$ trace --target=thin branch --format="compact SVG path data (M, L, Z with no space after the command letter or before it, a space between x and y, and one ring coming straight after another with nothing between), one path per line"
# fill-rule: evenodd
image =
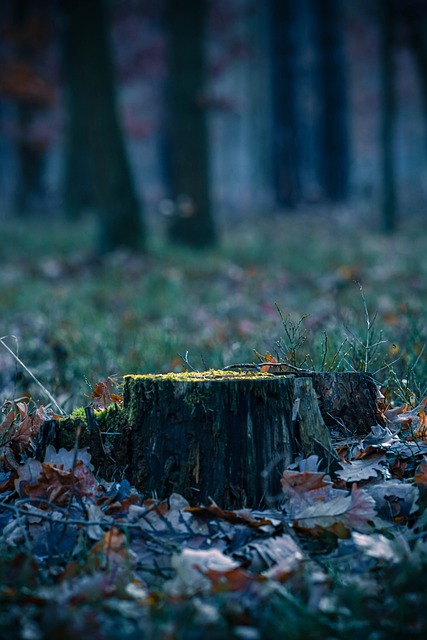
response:
M62 415L66 416L66 413L51 394L28 368L13 351L4 341L5 338L11 337L17 340L17 337L13 336L4 336L0 338L0 342L3 346L30 376L35 382L39 386L49 399L56 407Z
M224 371L236 369L250 369L260 371L263 366L274 367L286 367L292 371L285 371L277 372L277 374L283 375L290 374L295 372L300 373L312 374L317 373L315 370L298 367L287 362L278 362L264 361L266 362L254 363L248 363L232 364L222 368L223 372Z

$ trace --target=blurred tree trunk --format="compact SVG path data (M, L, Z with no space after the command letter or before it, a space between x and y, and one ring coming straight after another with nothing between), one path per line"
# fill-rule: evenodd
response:
M166 17L168 33L168 68L169 72L168 101L168 143L171 196L176 204L175 214L171 221L169 236L171 241L195 247L204 247L215 244L217 237L211 207L209 188L209 152L205 92L206 63L205 59L204 40L207 12L207 0L166 0Z
M274 141L273 146L273 169L275 194L277 205L292 208L296 205L300 195L300 158L298 138L297 95L298 72L297 68L298 50L298 34L297 13L299 4L298 0L270 0L271 16L271 40L272 96Z
M65 101L67 117L66 122L65 151L63 195L64 209L66 216L72 220L79 218L86 207L94 206L94 193L92 167L86 147L87 143L85 139L85 111L79 84L79 70L76 64L70 40L69 33L66 33L63 54L63 66L67 82L65 94Z
M380 0L380 14L381 46L380 50L381 64L381 138L382 160L382 215L384 231L393 232L396 228L396 177L394 143L396 119L395 63L394 58L395 36L395 21L393 9L393 0Z
M94 191L101 226L100 249L105 252L121 246L139 250L145 242L145 232L138 199L132 177L124 140L119 121L116 104L113 63L110 48L107 7L104 0L64 0L64 5L68 19L69 37L73 56L70 91L77 93L71 101L71 107L74 111L70 117L77 123L82 123L87 143L87 149L83 149L83 153L89 153L93 169ZM78 149L70 152L69 161L73 159L73 154L78 153Z
M349 178L349 142L348 119L347 80L342 20L342 5L341 0L313 0L315 27L317 38L318 68L318 97L319 103L318 144L319 148L318 167L320 183L326 197L333 201L343 200L348 196Z
M425 122L427 125L427 8L424 0L400 0L399 7L408 27L409 37L409 45L414 56L417 69L423 104Z
M13 207L17 215L21 217L33 213L37 207L37 203L42 196L42 181L44 157L44 147L31 138L31 128L38 111L42 105L34 102L24 94L16 99L17 145L18 183L16 189ZM34 54L34 42L30 42L25 33L31 13L31 0L16 0L13 6L13 25L18 43L16 47L16 59L26 66L33 62Z

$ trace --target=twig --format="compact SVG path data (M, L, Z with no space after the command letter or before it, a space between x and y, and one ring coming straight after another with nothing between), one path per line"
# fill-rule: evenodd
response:
M292 371L282 371L277 373L281 375L288 375L294 372L310 374L318 373L315 370L298 367L287 362L278 362L264 361L266 362L254 363L244 363L228 365L221 370L225 371L235 369L254 369L260 371L263 366L274 367L286 367Z
M188 349L185 353L185 356L181 355L183 354L178 353L178 356L182 359L184 363L191 371L196 372L198 371L189 363L188 358L188 353L189 355Z
M62 415L66 416L66 413L57 402L51 394L28 368L13 351L4 341L5 338L12 337L17 341L17 337L13 336L4 336L0 338L0 342L4 347L20 365L30 376L35 382L39 386L49 399L56 407Z
M109 527L116 527L122 529L132 529L139 530L142 535L152 541L163 546L171 546L171 544L161 539L160 532L154 528L154 532L150 533L140 524L136 522L123 522L117 521L112 518L108 520L89 520L81 518L72 518L66 515L65 510L42 498L32 498L30 499L18 500L22 506L0 502L0 511L4 509L13 512L17 518L22 517L35 517L51 524L60 525L74 525L86 527L92 526ZM45 513L30 503L38 502L50 505L54 510L51 514ZM63 517L63 519L54 518L54 513L60 513ZM30 507L34 506L37 511L25 508L27 503Z

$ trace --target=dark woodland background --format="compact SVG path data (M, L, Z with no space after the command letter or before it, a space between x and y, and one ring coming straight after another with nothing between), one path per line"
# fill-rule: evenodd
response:
M0 7L0 220L67 216L70 220L91 212L100 220L99 248L106 251L119 246L144 247L149 220L164 215L169 239L192 246L215 245L223 221L336 203L350 203L354 214L364 213L379 227L392 231L402 218L423 213L427 196L427 5L421 0L360 0L351 3L338 0L158 0L137 0L2 0Z

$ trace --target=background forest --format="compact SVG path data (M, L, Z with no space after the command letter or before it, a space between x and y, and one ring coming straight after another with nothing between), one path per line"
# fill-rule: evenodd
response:
M2 270L0 278L3 333L9 345L68 404L98 377L138 370L166 371L180 368L188 351L196 369L253 359L253 350L274 352L284 328L276 307L293 327L301 362L309 356L321 367L344 343L352 345L334 365L356 369L366 331L384 333L379 346L369 351L383 380L390 378L389 362L399 377L416 378L421 388L425 379L413 366L422 367L425 332L423 312L426 296L423 217L426 204L427 9L422 1L242 0L184 1L103 0L3 0L0 9L0 203ZM32 389L32 379L5 351L0 355L4 393L18 395Z

